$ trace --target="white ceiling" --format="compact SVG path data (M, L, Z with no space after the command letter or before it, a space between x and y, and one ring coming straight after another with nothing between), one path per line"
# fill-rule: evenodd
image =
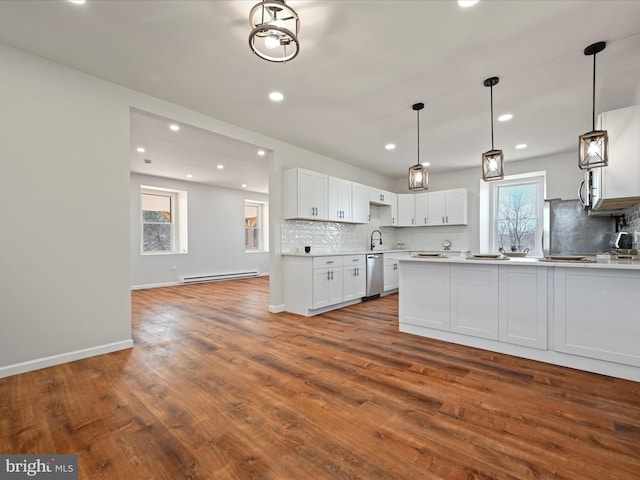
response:
M511 122L495 122L495 146L504 150L507 162L577 150L577 136L591 130L592 57L583 56L584 47L597 41L607 41L607 48L597 56L597 112L631 105L640 85L640 1L588 0L480 1L476 6L462 10L455 1L349 1L287 1L300 14L300 55L287 64L273 64L257 58L248 48L248 13L255 1L195 1L187 0L89 1L81 7L63 1L0 1L0 41L116 83L315 152L395 178L405 177L408 166L416 162L416 115L410 105L425 102L420 118L421 161L430 161L433 172L478 166L481 153L491 148L489 90L482 85L484 79L496 75L501 81L494 89L494 114L513 113ZM178 163L159 174L181 178L187 173L207 171L219 153L192 156L183 149L180 160L191 168L186 172ZM142 113L132 121L132 143L149 141L144 136L155 133L157 118ZM224 146L221 151L234 162L258 160L255 169L265 168L265 158L255 158L256 146L239 145L243 151L236 157ZM287 96L281 104L270 103L266 95L276 89ZM176 135L157 140L164 149L175 143ZM132 170L140 169L140 158L132 153ZM398 145L392 152L383 148L389 141ZM226 179L235 188L244 180ZM528 143L528 149L515 150L518 143ZM212 172L205 182L217 183ZM149 173L162 162L153 160Z

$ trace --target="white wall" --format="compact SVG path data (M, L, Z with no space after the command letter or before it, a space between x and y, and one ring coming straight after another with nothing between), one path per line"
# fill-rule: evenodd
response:
M80 357L131 346L129 271L129 239L128 106L122 105L122 88L0 45L0 103L2 107L0 118L0 203L3 213L3 225L0 243L2 279L0 291L0 377Z
M268 252L246 253L244 247L244 200L268 201L267 195L151 176L136 174L131 174L131 186L130 197L132 286L136 288L179 283L180 276L226 273L250 270L257 270L262 274L268 274ZM140 185L186 191L188 200L188 254L140 255Z

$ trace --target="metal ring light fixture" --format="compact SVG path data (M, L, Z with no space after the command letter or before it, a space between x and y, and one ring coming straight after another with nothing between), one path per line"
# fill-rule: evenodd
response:
M284 63L296 57L300 49L298 39L300 24L298 14L282 0L270 0L257 3L251 10L249 16L249 22L252 29L249 38L249 46L256 55L265 60L278 63Z

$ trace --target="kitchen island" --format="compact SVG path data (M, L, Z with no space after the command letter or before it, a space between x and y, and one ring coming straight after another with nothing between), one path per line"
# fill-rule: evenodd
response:
M485 259L457 257L399 257L399 331L488 350L627 379L640 381L640 262L622 261L581 261L545 262L531 258Z

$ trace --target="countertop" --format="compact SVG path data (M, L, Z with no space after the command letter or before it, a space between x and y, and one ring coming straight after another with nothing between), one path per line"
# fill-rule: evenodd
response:
M378 249L373 250L337 251L334 252L320 251L313 251L309 253L301 252L296 252L282 253L282 256L318 257L329 256L338 256L377 253L392 254L396 254L399 256L409 256L423 250L395 249L386 250ZM465 256L470 254L470 250L452 250L448 251L438 251L438 253L447 254L451 256Z
M573 268L608 269L633 270L640 270L640 262L627 260L613 260L601 258L597 258L592 262L568 261L556 261L552 262L546 261L536 258L520 258L516 257L504 259L473 259L463 256L458 255L445 257L418 257L414 256L397 257L401 262L448 263L483 264L525 266L554 267Z

